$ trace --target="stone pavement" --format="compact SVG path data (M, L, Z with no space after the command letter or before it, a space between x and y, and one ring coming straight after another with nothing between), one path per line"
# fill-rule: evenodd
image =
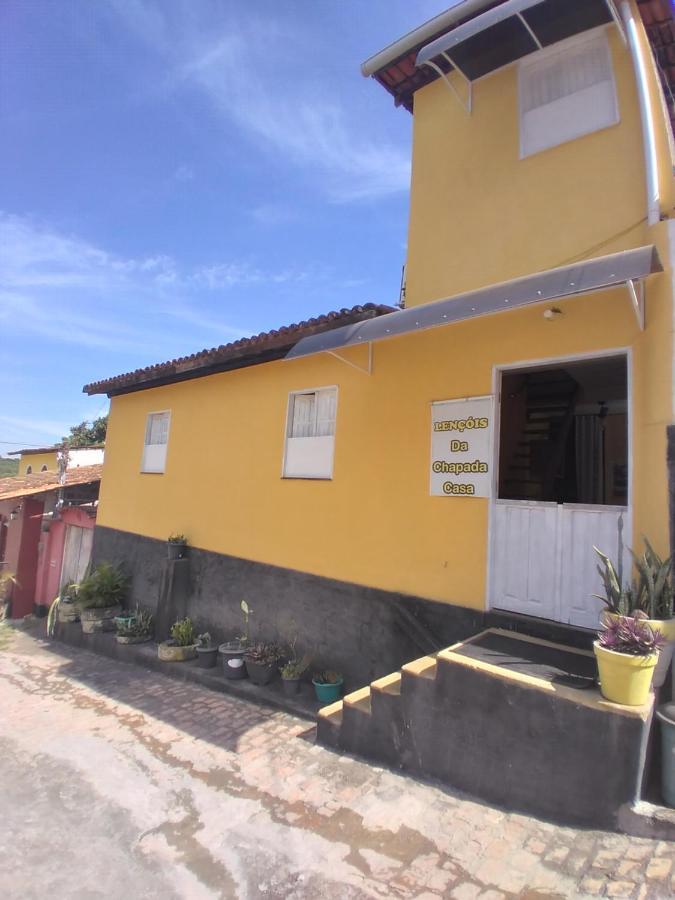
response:
M308 722L101 657L0 625L0 895L6 900L34 898L163 898L280 898L396 898L482 900L586 897L665 898L675 895L675 845L602 832L564 828L488 806L451 791L412 780L316 746Z

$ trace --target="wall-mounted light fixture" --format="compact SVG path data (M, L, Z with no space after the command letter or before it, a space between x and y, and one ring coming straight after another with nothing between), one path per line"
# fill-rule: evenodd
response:
M551 307L546 309L543 313L544 318L548 321L552 321L564 315L561 309L556 307Z
M19 505L13 509L10 513L9 517L12 522L18 518L21 511L22 507L23 506Z

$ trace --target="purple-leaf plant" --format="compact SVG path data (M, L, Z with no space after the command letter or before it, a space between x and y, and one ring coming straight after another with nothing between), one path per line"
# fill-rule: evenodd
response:
M638 610L628 616L620 615L606 616L603 621L602 629L599 634L599 645L604 648L619 653L637 656L649 656L659 651L665 642L663 635L659 632L655 632L648 623L648 618L644 612Z

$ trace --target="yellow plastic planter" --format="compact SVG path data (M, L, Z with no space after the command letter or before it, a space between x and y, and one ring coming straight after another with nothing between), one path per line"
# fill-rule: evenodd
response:
M601 691L606 699L619 704L631 706L639 706L646 703L649 696L653 674L659 654L655 653L649 656L637 656L615 652L604 648L597 641L593 644L598 665Z
M675 618L663 620L655 620L647 619L642 621L651 628L653 632L662 634L666 642L661 648L657 665L653 677L653 686L656 688L662 686L665 681L670 664L674 654L675 646ZM614 620L618 618L617 614L610 613L606 613L607 618Z

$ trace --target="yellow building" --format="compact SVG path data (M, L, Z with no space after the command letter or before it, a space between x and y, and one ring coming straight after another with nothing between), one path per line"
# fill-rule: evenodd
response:
M664 553L668 545L666 428L673 418L673 147L669 118L650 44L637 3L466 0L371 58L363 65L414 117L405 309L363 306L85 387L112 397L95 550L97 557L124 560L134 573L134 600L158 602L164 542L171 531L190 538L192 582L181 607L215 635L238 633L240 599L253 607L253 631L262 637L288 639L296 635L314 658L363 682L398 667L405 660L476 630L485 620L508 619L535 630L562 628L579 641L598 621L594 543L616 558L621 537L628 547L646 533Z
M58 463L57 454L58 448L54 447L46 448L24 449L8 455L19 455L19 468L17 474L21 476L46 472L54 472L58 471Z

